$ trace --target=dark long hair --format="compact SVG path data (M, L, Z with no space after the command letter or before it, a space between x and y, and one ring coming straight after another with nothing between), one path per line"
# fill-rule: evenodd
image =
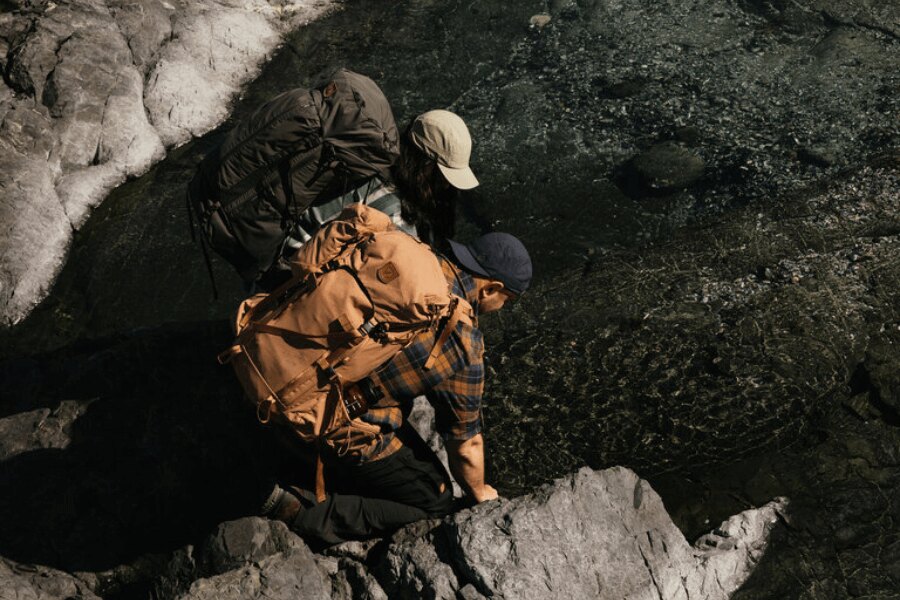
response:
M455 230L455 215L459 191L447 182L437 165L436 161L430 158L409 141L409 125L401 138L399 159L392 168L392 176L401 200L402 218L408 222L414 224L420 238L440 249L444 248L447 239L453 237Z

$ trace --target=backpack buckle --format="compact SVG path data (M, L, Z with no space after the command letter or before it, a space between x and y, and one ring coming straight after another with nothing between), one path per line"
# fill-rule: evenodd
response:
M369 337L376 341L383 342L387 339L387 333L389 329L388 323L383 322L370 325L366 333ZM363 327L370 324L366 323Z
M358 384L352 384L345 389L342 398L345 409L350 419L354 419L366 413L369 407L364 391Z
M258 421L262 424L267 424L271 419L272 409L275 404L275 400L271 395L257 404L257 415ZM264 404L265 406L265 414L262 413Z

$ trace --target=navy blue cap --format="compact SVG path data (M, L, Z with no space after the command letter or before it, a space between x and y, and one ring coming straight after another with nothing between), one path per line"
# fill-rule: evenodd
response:
M533 273L531 259L524 245L514 235L498 232L484 235L466 245L448 239L452 251L460 266L477 275L501 281L508 290L517 295L524 293L530 285Z

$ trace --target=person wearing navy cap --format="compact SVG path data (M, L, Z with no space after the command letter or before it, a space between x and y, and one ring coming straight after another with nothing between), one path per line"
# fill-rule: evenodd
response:
M471 323L460 319L449 336L440 335L443 345L436 346L438 333L433 329L424 330L402 351L358 384L365 392L368 410L358 418L380 429L379 441L361 456L329 462L329 492L323 502L316 502L313 493L297 488L283 489L276 485L263 504L261 513L268 517L286 522L292 530L311 541L333 544L347 540L386 535L405 524L450 513L454 505L450 476L432 451L406 421L414 398L424 395L435 409L435 429L444 439L451 473L471 502L477 503L496 499L499 493L486 481L481 411L485 376L483 336L475 317L500 310L511 300L525 293L532 279L532 262L522 242L507 233L488 233L467 244L449 240L449 252L439 260L453 294L466 300L475 313ZM426 360L434 347L441 348L433 361Z
M516 237L506 233L495 232L484 235L467 246L449 239L450 248L457 264L475 276L479 286L478 299L476 305L479 313L492 312L501 308L507 300L521 295L528 289L532 276L532 263L525 247Z

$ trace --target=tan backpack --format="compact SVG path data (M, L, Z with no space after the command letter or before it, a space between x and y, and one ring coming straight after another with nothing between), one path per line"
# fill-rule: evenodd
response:
M443 328L426 364L427 369L458 321L471 322L471 308L465 300L453 295L438 260L428 245L395 228L386 214L361 204L352 204L322 229L292 258L293 278L275 292L251 297L241 304L237 315L235 344L219 356L220 362L231 362L249 398L257 404L257 415L264 424L272 418L286 424L303 442L321 442L339 454L356 454L379 440L380 429L351 416L345 392L349 384L363 379L395 355L425 328Z

